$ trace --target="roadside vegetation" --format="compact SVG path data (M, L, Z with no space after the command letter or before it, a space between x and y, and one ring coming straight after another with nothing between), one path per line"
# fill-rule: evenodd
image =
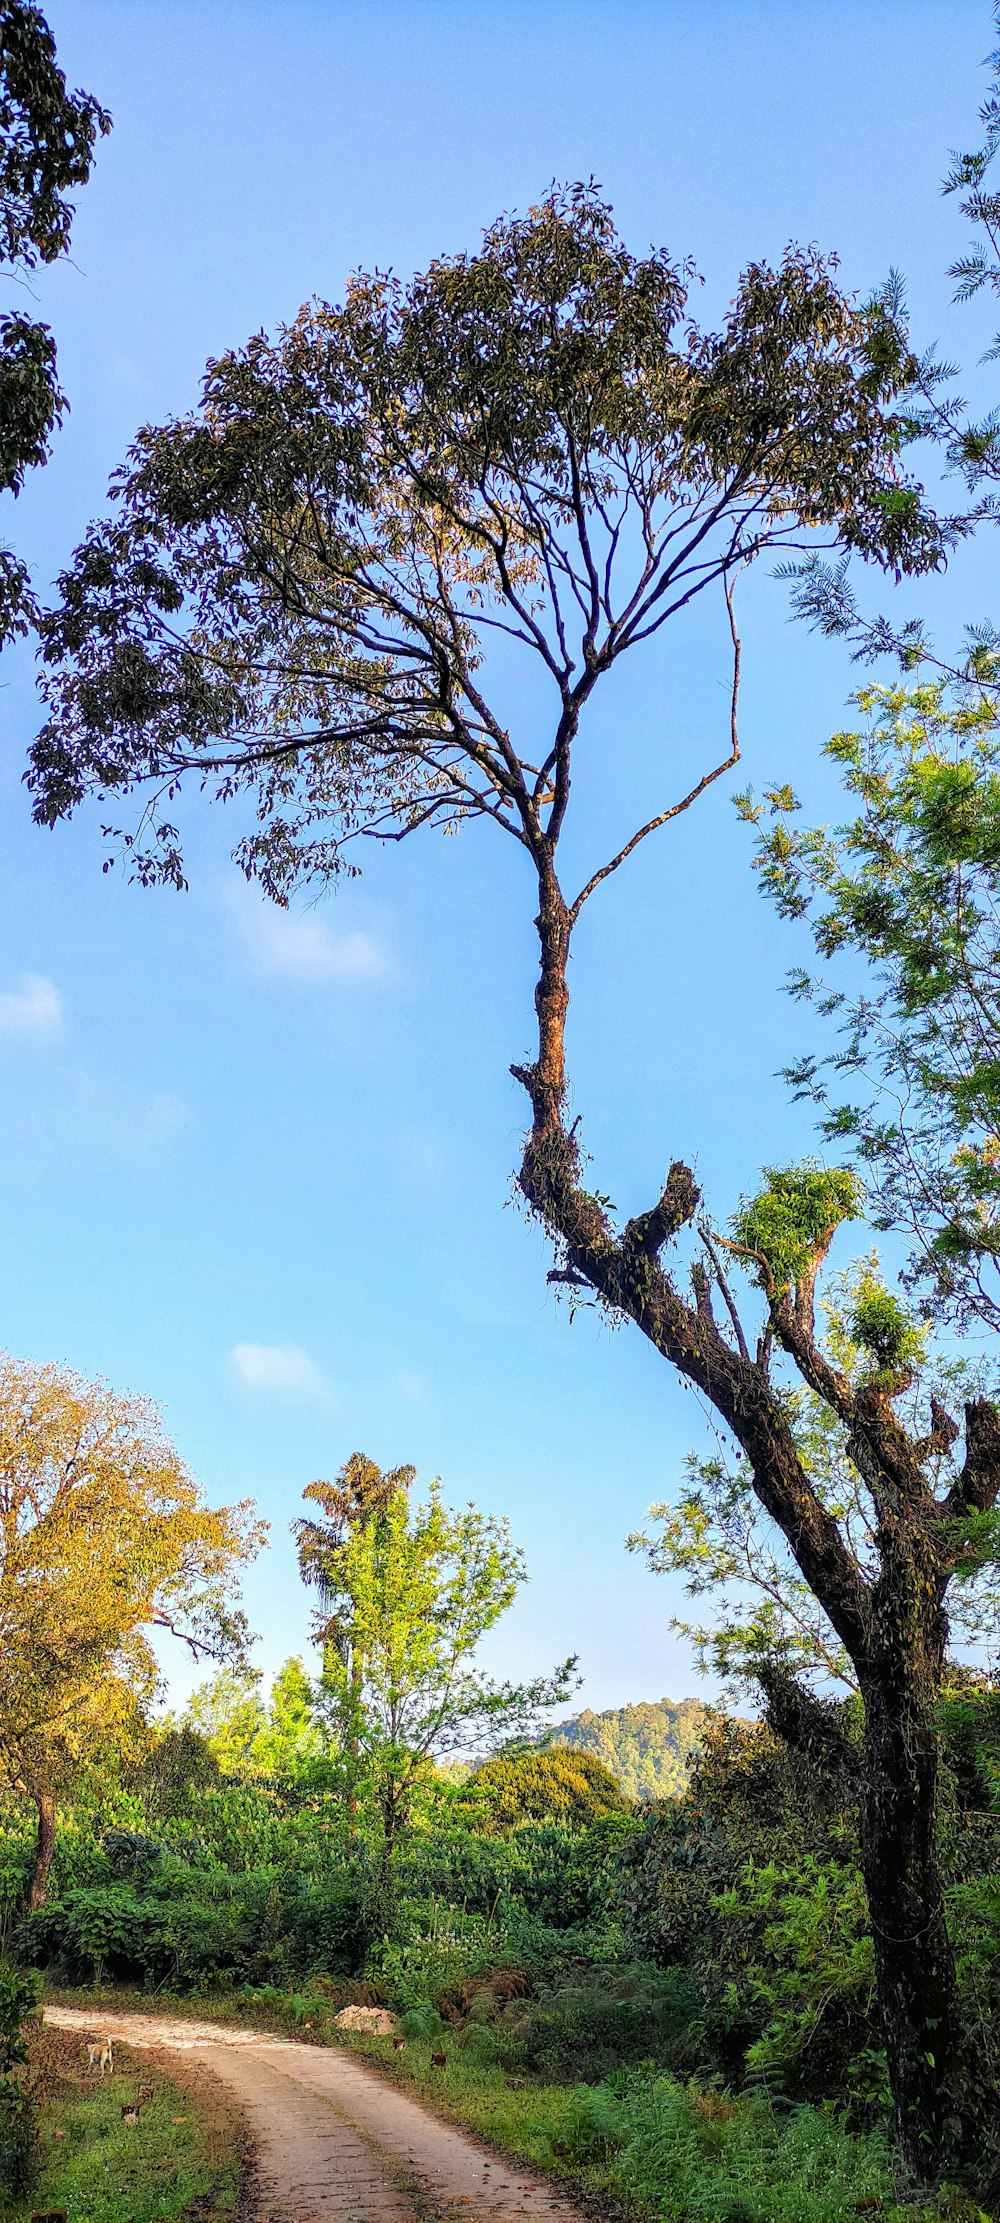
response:
M28 2025L26 2072L34 2104L34 2164L30 2188L6 2197L3 2211L12 2223L22 2223L36 2207L64 2209L69 2223L161 2223L161 2219L196 2214L202 2223L229 2223L239 2206L246 2156L239 2117L230 2100L205 2072L172 2062L166 2075L159 2057L115 2044L113 2070L100 2077L87 2065L86 2044L77 2033L33 2023ZM122 2119L122 2108L134 2102L142 2085L151 2087L153 2096L141 2105L138 2124Z

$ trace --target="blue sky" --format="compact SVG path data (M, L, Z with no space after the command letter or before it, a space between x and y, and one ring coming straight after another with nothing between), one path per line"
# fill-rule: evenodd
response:
M0 1188L5 1344L150 1395L213 1500L252 1495L273 1524L272 1548L246 1585L265 1671L304 1643L308 1616L287 1533L303 1487L356 1449L442 1475L448 1497L509 1514L532 1578L494 1653L515 1674L579 1651L585 1703L601 1706L695 1688L691 1659L668 1631L669 1591L623 1550L649 1502L670 1495L702 1423L697 1406L639 1340L553 1302L540 1241L509 1201L523 1108L507 1067L530 1042L531 904L522 859L485 831L366 856L364 877L313 910L266 909L233 872L225 814L191 814L190 894L144 893L103 871L98 811L51 835L32 829L19 776L37 717L29 656L7 656L0 893ZM554 178L597 177L631 246L694 255L707 280L698 313L722 310L742 264L799 239L840 252L844 285L864 290L894 265L906 273L916 330L972 365L988 334L982 315L952 310L945 270L965 239L956 208L937 191L950 147L973 139L990 12L979 0L739 0L380 4L382 0L52 0L48 13L66 72L112 108L116 126L80 204L71 259L37 288L57 333L72 416L5 527L45 584L72 551L138 424L191 406L207 356L291 315L310 293L337 298L353 265L410 269L466 246L501 209L526 206ZM719 1215L769 1162L809 1148L809 1119L773 1076L801 1039L801 1019L779 988L802 949L760 903L730 799L718 789L591 907L574 964L572 1070L598 1186L632 1209L650 1201L671 1157L692 1156ZM713 760L726 715L724 642L707 613L623 678L594 722L594 784L577 829L581 859L603 838L605 817ZM831 792L815 760L856 679L844 654L789 625L782 588L761 575L743 596L745 778L791 777L825 809ZM979 546L924 597L944 638L990 607L989 549Z

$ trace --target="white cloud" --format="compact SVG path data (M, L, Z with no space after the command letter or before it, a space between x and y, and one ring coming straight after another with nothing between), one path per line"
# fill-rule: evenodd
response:
M367 983L382 977L387 970L386 959L372 936L359 928L336 933L313 912L287 911L260 897L246 885L236 884L230 888L228 900L246 953L257 970L267 975L315 983Z
M270 1345L239 1343L232 1349L231 1358L236 1371L244 1383L253 1389L325 1403L333 1402L332 1392L322 1372L303 1350L294 1345Z
M22 973L18 978L13 989L0 991L0 1034L51 1036L60 1030L63 1017L62 999L56 986L45 977L34 973Z

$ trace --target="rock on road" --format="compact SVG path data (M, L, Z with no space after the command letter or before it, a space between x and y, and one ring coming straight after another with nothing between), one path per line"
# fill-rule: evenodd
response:
M504 2222L513 2216L562 2218L565 2223L581 2223L580 2212L556 2191L474 2144L456 2128L431 2116L419 2103L377 2077L347 2052L311 2046L265 2032L160 2016L113 2012L94 2017L82 2009L47 2005L43 2019L91 2038L108 2035L132 2046L192 2052L231 2090L250 2124L256 2144L261 2211L268 2223L411 2223Z

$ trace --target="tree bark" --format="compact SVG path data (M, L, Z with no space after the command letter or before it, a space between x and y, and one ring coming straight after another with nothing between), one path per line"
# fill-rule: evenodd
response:
M357 1830L358 1806L358 1784L360 1749L359 1722L363 1683L363 1656L356 1647L352 1652L349 1691L349 1704L350 1710L348 1734L346 1742L348 1764L346 1810L346 1838L349 1851L353 1852Z
M694 1217L699 1194L687 1166L674 1164L657 1204L619 1228L604 1200L583 1187L576 1129L565 1126L564 1030L568 1004L566 969L572 925L549 858L539 861L541 963L535 996L539 1038L538 1062L511 1069L527 1090L533 1111L519 1178L523 1194L560 1247L562 1262L553 1279L587 1286L619 1316L627 1315L678 1372L702 1391L742 1446L759 1502L786 1538L797 1565L852 1658L864 1699L866 1721L861 1774L861 1864L871 1914L878 1999L901 2149L909 2168L925 2183L989 2169L1000 2105L996 2082L963 2022L937 1849L938 1736L935 1712L947 1631L944 1600L953 1559L948 1529L965 1516L996 1504L1000 1490L1000 1414L988 1399L966 1406L966 1466L946 1500L936 1499L924 1475L926 1457L939 1446L939 1420L925 1443L909 1438L892 1403L907 1381L878 1375L858 1389L825 1357L813 1334L813 1286L827 1237L794 1292L769 1291L769 1331L753 1359L741 1329L736 1348L715 1322L708 1287L689 1305L660 1261L660 1250ZM768 1347L776 1335L805 1381L849 1428L849 1452L869 1484L879 1521L879 1575L872 1584L802 1463L785 1402L769 1378Z
M877 1995L901 2151L909 2168L921 2180L965 2172L989 2146L997 2096L963 2019L954 1956L949 1936L938 1848L937 1815L939 1740L934 1708L941 1663L905 1655L900 1647L876 1646L861 1673L865 1718L861 1811L861 1863L872 1927Z
M55 1847L56 1825L55 1798L50 1791L36 1793L37 1827L35 1857L28 1898L28 1912L36 1911L44 1904Z

